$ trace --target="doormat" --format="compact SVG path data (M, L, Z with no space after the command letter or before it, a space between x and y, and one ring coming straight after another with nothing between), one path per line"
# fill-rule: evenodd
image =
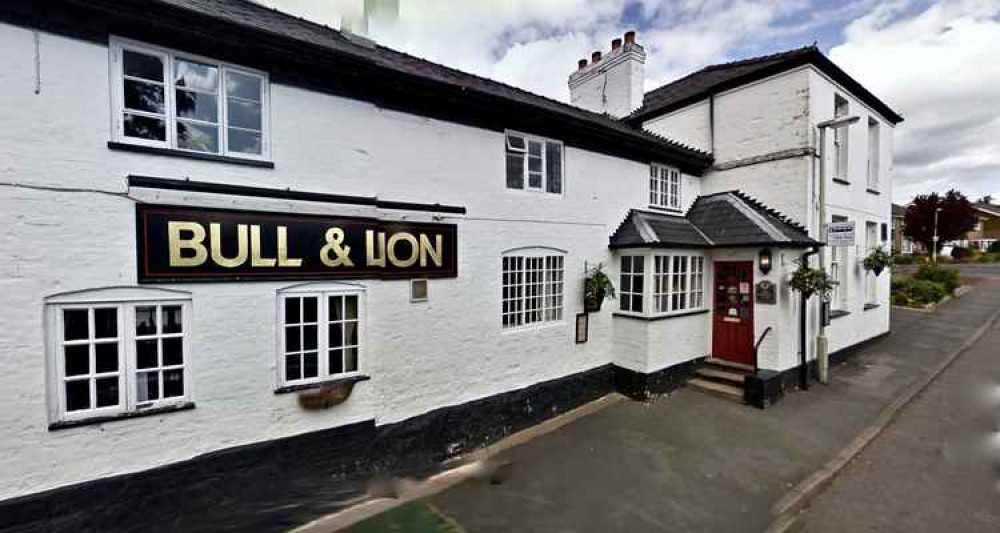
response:
M423 501L413 501L397 507L378 515L360 522L347 529L345 533L377 533L394 532L419 533L463 533L461 528L431 505Z

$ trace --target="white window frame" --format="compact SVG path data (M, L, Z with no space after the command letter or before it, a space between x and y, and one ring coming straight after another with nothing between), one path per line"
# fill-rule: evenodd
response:
M880 246L878 231L878 222L867 221L865 226L866 230L866 255L871 253ZM873 272L864 270L865 276L865 292L866 302L870 304L877 303L877 278Z
M565 324L565 306L566 302L565 279L566 251L553 248L538 247L509 250L501 254L501 292L500 321L501 329L506 332ZM528 262L540 262L540 268L528 270ZM537 308L527 309L530 300L540 304ZM537 313L539 318L529 320L529 313ZM528 294L532 286L540 294ZM529 275L539 276L535 279L529 281ZM512 276L514 283L510 283Z
M680 253L654 253L652 255L652 268L653 284L651 288L653 301L651 316L666 316L674 314L682 314L705 309L706 258L703 254ZM683 263L684 269L677 269L679 262ZM681 286L682 290L676 291L675 286ZM695 264L701 268L695 270ZM682 301L684 306L678 306Z
M364 375L366 360L367 343L366 334L367 329L366 290L364 286L348 284L318 284L308 283L291 287L278 291L277 306L277 387L284 387L304 385L312 385L325 382ZM286 339L285 306L288 299L317 297L317 377L292 380L287 379L285 363ZM355 370L336 373L330 373L329 362L330 341L329 336L329 326L331 322L329 312L329 300L330 296L354 296L358 297L357 314L357 366Z
M554 196L561 196L565 194L566 185L565 174L566 159L564 142L558 140L525 133L513 130L506 130L504 136L504 188L509 191L521 191L535 193L541 193ZM560 174L559 178L560 188L559 192L549 192L548 151L547 144L554 144L559 147L560 159ZM518 152L523 154L522 165L522 188L511 188L507 182L507 157L509 152ZM529 174L530 142L541 143L541 187L534 187L530 186ZM524 139L524 149L513 147L510 142L511 135Z
M619 271L618 286L618 295L619 299L618 312L633 315L645 315L645 309L649 307L647 292L649 273L651 269L648 254L644 253L622 253L619 258L618 265ZM631 302L634 296L640 296L640 304L639 309L635 309ZM634 291L636 278L642 279L642 291ZM636 269L635 258L641 258L643 265L641 269ZM624 269L624 261L626 257L631 258L629 268ZM624 280L627 276L629 279L628 290L626 290ZM624 307L628 302L628 309Z
M46 377L50 422L71 422L105 418L161 407L178 406L190 403L193 397L191 336L192 332L192 301L189 293L159 289L120 287L112 287L61 294L46 298L45 307L46 339ZM72 344L95 345L93 309L116 308L118 356L118 372L96 373L94 348L90 349L90 371L87 379L94 380L97 376L110 377L115 373L118 378L119 404L114 406L96 407L95 383L90 384L91 405L89 409L68 411L66 403L64 346ZM163 382L161 378L159 387L161 398L142 402L137 401L137 374L153 369L138 369L136 359L136 340L162 338L162 306L180 306L182 315L181 333L164 335L182 338L183 361L180 367L183 372L183 395L166 398L162 398ZM88 310L88 340L64 341L64 314L65 310ZM135 308L157 306L157 335L136 335ZM159 371L163 371L162 341L158 341ZM171 365L167 370L179 368Z
M835 284L830 298L831 309L841 311L846 311L848 306L848 250L849 246L833 246L830 255L830 274ZM832 222L845 222L849 220L847 216L840 216L834 215L831 219Z
M848 125L845 124L833 129L834 161L833 179L834 178L844 181L849 181L848 177L849 171L849 144L848 140L849 134ZM840 118L849 114L850 105L848 100L839 94L835 94L834 101L834 118ZM843 102L843 106L837 105Z
M113 140L121 143L170 149L194 154L223 156L243 159L270 161L270 117L269 78L266 72L213 59L114 36L110 40L110 76ZM217 91L218 119L218 152L208 152L183 148L178 145L176 123L179 118L176 111L175 80L176 64L178 60L209 64L219 68L219 79ZM164 118L166 122L166 139L162 141L125 136L123 115L125 111L123 83L124 77L122 56L125 49L143 54L159 56L164 62ZM260 78L261 88L261 154L254 154L229 150L228 96L226 90L228 71ZM128 110L130 114L161 117L148 112ZM201 123L195 119L180 118L181 121Z
M656 163L651 163L650 169L649 205L653 207L678 211L682 209L683 181L681 172L676 168Z
M869 117L868 122L868 166L867 185L869 190L875 191L879 191L880 183L879 167L880 165L880 132L881 128L880 123L873 118Z

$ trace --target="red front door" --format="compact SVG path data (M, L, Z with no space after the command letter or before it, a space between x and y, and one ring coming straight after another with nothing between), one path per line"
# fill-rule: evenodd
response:
M714 358L754 366L753 347L753 262L715 262L714 290L713 333L712 353Z

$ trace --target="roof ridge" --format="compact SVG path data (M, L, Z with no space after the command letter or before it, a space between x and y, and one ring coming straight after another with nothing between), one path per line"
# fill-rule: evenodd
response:
M565 110L585 114L594 120L621 131L628 131L673 148L688 151L704 158L711 158L711 153L647 131L640 127L636 127L605 113L599 113L558 100L488 77L472 73L389 47L373 40L375 49L383 53L394 54L431 65L449 72L499 85L529 98L536 98L557 106ZM295 20L308 25L345 45L357 48L359 52L372 49L361 45L344 35L344 29L339 29L295 15L271 6L258 3L252 0L235 0L256 10ZM169 6L182 9L200 15L199 11L179 3L169 2ZM379 57L364 58L374 63L380 63ZM466 88L473 88L459 81L454 82ZM282 33L270 29L271 33L288 37Z
M702 69L704 71L747 65L770 61L799 53L816 51L820 51L815 42L813 44L760 56L756 56L748 58L726 62L712 64L707 66Z

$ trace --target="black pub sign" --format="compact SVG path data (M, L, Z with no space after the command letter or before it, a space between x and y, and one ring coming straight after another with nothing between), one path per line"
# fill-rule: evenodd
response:
M453 224L382 221L378 219L212 209L161 205L137 204L138 281L148 283L236 280L358 278L457 277L457 227Z

